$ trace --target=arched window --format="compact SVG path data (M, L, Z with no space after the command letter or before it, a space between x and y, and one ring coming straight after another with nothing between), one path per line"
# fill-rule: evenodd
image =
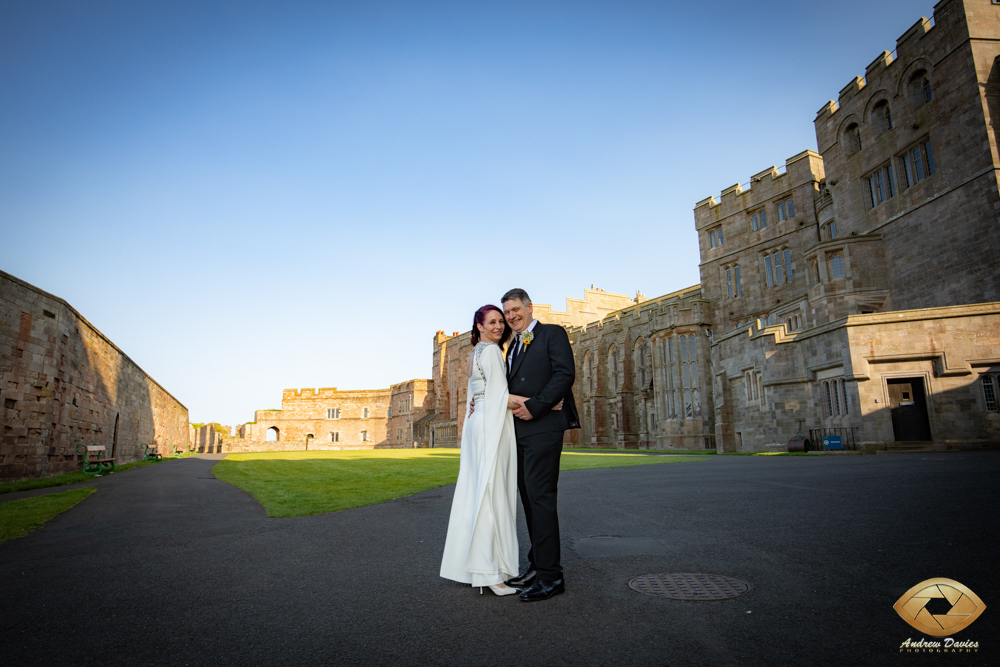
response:
M918 107L932 100L932 95L931 84L928 72L921 68L910 77L908 85L908 95L914 107Z
M675 362L674 355L674 343L672 338L668 337L663 339L663 352L662 352L664 367L665 405L665 413L667 419L671 419L676 418L676 405L675 388L674 371L673 367Z
M812 273L816 284L819 284L821 282L821 278L820 274L819 265L817 260L812 260L811 263Z
M612 392L616 393L619 391L620 385L620 364L618 352L618 347L612 346L609 350L609 360Z
M639 390L645 388L650 377L649 370L651 366L651 362L647 359L649 352L648 344L645 340L641 340L637 346L635 356L635 372Z
M586 384L587 384L588 392L592 394L594 392L596 380L594 370L594 359L595 355L592 351L588 351L586 355L585 362Z
M731 267L728 266L724 267L726 281L728 298L734 298L734 294L732 278L732 271Z
M842 255L836 254L830 258L830 267L831 277L835 279L845 277L844 263Z
M883 100L875 105L872 114L872 120L874 125L879 133L893 129L893 124L890 106L887 101Z
M832 418L833 414L833 407L831 389L829 381L823 381L823 388L825 395L827 411L827 416Z
M265 440L272 442L280 440L280 430L276 427L270 427L265 434Z
M859 126L855 123L852 123L845 129L844 140L847 154L850 155L856 153L862 149L860 130Z
M849 415L848 400L846 390L846 384L844 378L839 380L843 409L843 415Z

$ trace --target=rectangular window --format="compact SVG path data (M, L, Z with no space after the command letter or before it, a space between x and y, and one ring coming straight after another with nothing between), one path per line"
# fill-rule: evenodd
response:
M757 231L759 229L758 214L753 214L751 217L751 227L753 231Z
M986 411L991 412L997 412L998 408L996 388L995 378L991 375L982 375L981 380L982 384Z
M340 419L340 408L327 408L327 419Z
M774 271L774 279L775 285L781 285L784 281L784 275L783 271L781 253L780 251L776 251L773 255Z
M904 177L904 187L911 187L925 178L935 173L935 165L929 140L923 140L905 152L898 158Z
M717 245L720 246L723 244L723 232L721 228L720 228L716 230L717 238Z
M790 198L786 203L787 214L788 218L792 218L795 216L794 205L794 201Z
M787 247L783 250L786 279L788 283L793 282L793 272L790 255L790 251Z
M767 253L764 257L765 265L765 273L766 283L768 287L773 286L772 268L771 255Z
M362 431L361 434L361 441L365 443L368 439L368 435L367 431Z
M740 273L739 265L734 265L734 278L735 292L736 296L741 296L741 292Z
M786 213L785 202L779 202L777 206L778 218L779 223L787 219Z
M759 214L760 222L760 228L763 229L767 227L767 218L765 210L761 210Z
M884 165L865 179L867 183L869 208L873 208L879 205L895 195L895 189L891 165Z
M727 287L728 293L728 298L732 299L734 296L732 280L731 270L728 266L725 270Z
M363 407L363 418L368 418L369 416L369 408L365 407L364 409Z
M716 246L715 239L715 234L714 230L709 232L710 247L713 248Z
M339 432L330 432L330 441L334 443L339 442Z

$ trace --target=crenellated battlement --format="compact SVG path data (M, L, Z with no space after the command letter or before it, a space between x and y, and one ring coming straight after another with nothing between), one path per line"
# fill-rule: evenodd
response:
M821 155L811 150L805 150L787 159L782 170L775 165L752 175L748 183L744 184L737 183L723 190L718 200L712 195L696 203L694 209L697 229L716 222L723 217L758 204L789 191L805 182L821 180L824 174Z

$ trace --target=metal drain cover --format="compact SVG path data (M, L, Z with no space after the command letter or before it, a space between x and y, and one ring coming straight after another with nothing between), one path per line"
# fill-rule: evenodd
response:
M707 601L730 599L744 595L750 591L750 585L743 581L721 575L700 573L659 573L638 576L629 582L630 588L644 594L680 600Z

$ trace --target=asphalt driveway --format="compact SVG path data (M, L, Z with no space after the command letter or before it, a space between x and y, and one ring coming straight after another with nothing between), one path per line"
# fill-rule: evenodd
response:
M560 507L567 594L537 604L485 594L437 577L453 486L377 505L310 517L271 520L251 496L211 475L217 457L188 458L98 479L99 492L30 535L1 545L0 635L3 665L818 665L1000 664L1000 590L997 563L1000 552L1000 455L986 452L827 457L715 457L708 461L566 472L561 476ZM922 636L902 621L891 606L910 587L933 576L954 579L974 590L988 606L984 615L956 638L977 641L978 654L899 654L901 641ZM627 586L633 576L662 572L702 572L726 575L750 583L749 594L724 602L684 602L639 594Z

